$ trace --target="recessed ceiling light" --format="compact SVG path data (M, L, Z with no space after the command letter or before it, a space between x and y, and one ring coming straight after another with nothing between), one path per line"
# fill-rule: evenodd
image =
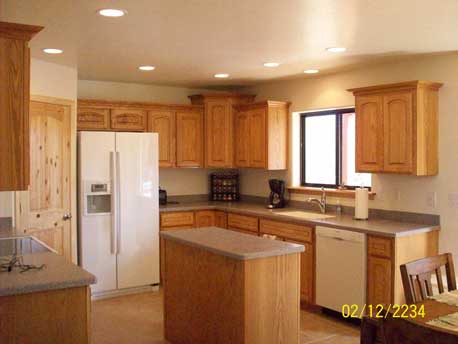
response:
M121 17L128 13L126 12L128 11L117 9L101 9L97 11L101 16L110 17Z
M263 64L265 67L274 68L279 66L280 64L281 63L273 62L267 62Z
M44 51L43 52L47 53L48 54L59 54L63 53L63 50L54 48L46 48L42 50Z
M345 52L346 50L346 48L344 47L330 47L325 49L329 52L337 53L341 52Z
M317 69L308 69L303 71L305 72L303 73L310 74L315 74L319 72L319 70Z
M218 73L220 74L215 74L214 77L217 78L228 78L229 76L229 74L223 73Z
M139 69L145 71L151 71L155 69L155 66L152 66L147 65L143 66L140 66Z

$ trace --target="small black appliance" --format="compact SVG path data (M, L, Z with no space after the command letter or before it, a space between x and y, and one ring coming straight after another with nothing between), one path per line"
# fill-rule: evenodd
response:
M167 203L167 194L166 190L164 190L160 188L159 189L159 204L162 205L166 205Z
M283 208L285 205L285 196L284 198L285 190L285 183L283 180L275 179L270 179L269 182L270 189L271 191L269 197L269 203L268 208L272 209L277 208Z

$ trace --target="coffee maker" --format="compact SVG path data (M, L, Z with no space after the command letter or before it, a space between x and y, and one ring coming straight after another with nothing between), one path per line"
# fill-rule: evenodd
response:
M285 183L283 180L275 179L270 179L269 182L270 189L271 191L269 197L269 204L267 207L270 209L279 208L283 208L285 205L285 199L284 195L285 191Z

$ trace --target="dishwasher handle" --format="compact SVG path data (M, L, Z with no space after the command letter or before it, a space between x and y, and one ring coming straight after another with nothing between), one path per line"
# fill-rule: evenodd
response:
M320 238L325 238L333 240L351 242L356 242L361 243L365 242L365 234L348 230L337 229L333 228L322 227L318 226L316 229L316 236Z

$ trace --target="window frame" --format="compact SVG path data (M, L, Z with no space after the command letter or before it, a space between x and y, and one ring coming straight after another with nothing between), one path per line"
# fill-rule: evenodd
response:
M323 187L327 188L338 189L342 184L342 120L343 114L351 113L355 113L355 107L351 107L349 108L341 108L337 109L306 112L300 114L300 178L301 186L306 187ZM335 179L335 184L306 183L305 179L306 161L305 162L306 147L305 143L306 139L306 118L310 117L327 116L330 115L334 115L336 119L336 155L335 159L336 164ZM354 190L358 186L345 185L345 189ZM371 190L370 186L368 189Z

